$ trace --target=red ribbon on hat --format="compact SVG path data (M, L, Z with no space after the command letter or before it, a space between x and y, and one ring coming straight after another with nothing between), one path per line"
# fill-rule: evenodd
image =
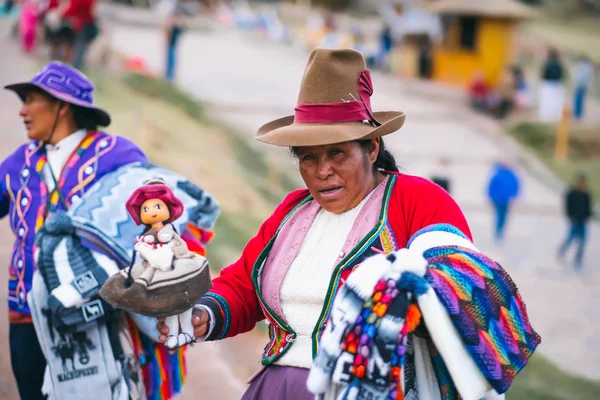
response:
M376 127L381 125L374 117L372 112L370 98L373 93L373 87L369 70L365 70L359 75L358 89L361 100L314 104L304 103L299 103L295 109L295 115L294 122L299 123L335 123L348 122L367 121L372 122Z

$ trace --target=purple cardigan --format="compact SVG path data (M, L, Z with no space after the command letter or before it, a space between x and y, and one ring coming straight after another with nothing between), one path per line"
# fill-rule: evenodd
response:
M9 308L12 313L31 315L27 302L27 294L31 287L32 277L35 267L33 255L34 251L35 234L42 224L47 213L64 209L57 195L49 195L42 171L47 159L43 145L39 142L31 142L23 145L0 164L0 219L9 214L11 228L16 238L9 265L9 289L8 294ZM58 179L58 184L68 206L83 195L86 189L92 185L104 175L130 163L139 162L146 163L147 159L143 152L129 140L101 132L89 132L76 151L71 155Z

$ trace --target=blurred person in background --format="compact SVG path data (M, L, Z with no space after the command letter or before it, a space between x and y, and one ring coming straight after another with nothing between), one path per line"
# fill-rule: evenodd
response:
M27 53L31 53L35 50L37 42L37 32L38 10L38 5L37 0L24 0L21 5L21 10L19 18L19 29L21 45L22 50Z
M89 46L98 35L99 30L95 15L95 6L96 0L70 0L69 4L63 15L63 20L67 22L73 32L73 53L72 64L75 68L80 69L84 68L85 57Z
M59 8L59 0L40 0L40 5L39 9L40 17L40 21L43 27L45 41L50 48L50 58L54 60L61 60L60 53L58 52L59 44L56 37L61 25L61 18Z
M163 32L165 40L166 49L165 60L165 79L170 82L174 80L177 67L177 48L184 30L184 16L194 15L195 9L191 2L187 4L182 0L163 0L158 6L158 11L163 19Z
M488 186L488 197L494 207L495 213L495 224L494 235L497 244L502 244L504 239L504 233L512 202L514 201L519 194L520 188L519 180L514 170L507 161L501 161L494 166Z
M538 116L541 122L558 122L562 119L563 112L565 91L564 86L565 74L565 70L558 51L556 48L550 48L548 52L548 56L541 70L541 80L538 99Z
M423 79L427 79L431 78L433 67L433 50L432 45L429 39L425 39L420 42L419 48L419 63L418 61L419 69L419 77Z
M176 66L177 46L182 33L183 33L183 22L182 18L181 1L179 0L175 0L173 6L171 13L167 16L164 29L166 42L166 55L165 78L168 81L173 81L175 77Z
M574 70L574 82L575 86L573 106L573 115L575 119L580 120L584 114L585 104L588 91L592 83L594 76L594 66L590 59L587 56L583 55L579 58Z
M514 101L514 105L517 110L523 111L529 109L531 106L531 90L525 76L524 72L520 66L514 66L511 68L513 76L515 88Z
M68 0L59 4L58 13L60 16L60 26L56 33L55 39L57 48L56 52L60 60L64 62L71 63L76 69L82 69L84 65L85 57L88 47L97 36L99 31L95 14L95 4L96 0Z
M450 194L451 182L449 171L448 172L450 161L446 158L440 159L438 167L434 174L432 175L431 180L435 183L442 187L444 190Z
M569 232L566 239L559 249L558 256L561 261L563 260L566 252L571 245L573 241L578 241L575 257L575 269L580 272L584 253L584 248L587 237L587 224L592 215L592 200L588 190L587 177L583 174L579 174L566 194L564 199L565 213L569 221Z
M501 76L495 91L497 92L497 102L491 113L498 119L503 119L507 118L513 109L516 90L516 85L515 76L510 69L506 69Z
M488 108L488 97L490 93L489 86L486 84L483 73L482 71L477 71L474 75L468 89L470 100L471 107L475 110L481 112L487 112Z
M394 43L392 35L391 27L386 23L383 29L380 34L379 38L379 42L380 46L378 59L377 64L378 68L385 72L389 71L390 59L391 51L392 53Z

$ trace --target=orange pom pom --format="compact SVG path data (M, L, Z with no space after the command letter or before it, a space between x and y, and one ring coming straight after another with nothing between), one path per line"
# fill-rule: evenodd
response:
M415 304L411 304L408 308L406 318L408 332L410 332L414 331L419 324L421 319L421 313L419 309Z
M356 371L355 373L356 377L361 378L363 378L365 374L365 367L363 365L359 365L361 366L356 367Z
M356 354L357 348L356 344L354 343L350 343L348 347L348 352L351 354Z
M373 297L373 301L377 303L381 299L382 295L382 292L376 292L374 296Z
M387 311L387 305L383 304L384 303L379 303L379 307L378 307L376 312L379 317L382 318L385 314Z

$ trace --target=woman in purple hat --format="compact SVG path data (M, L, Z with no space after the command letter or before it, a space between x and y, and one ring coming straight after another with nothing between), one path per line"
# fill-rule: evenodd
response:
M9 266L9 293L10 350L12 365L21 399L44 399L41 390L45 366L45 359L37 339L27 302L27 294L31 287L33 273L35 268L33 250L36 233L50 212L66 209L81 197L86 190L105 174L133 162L147 162L146 156L136 145L124 138L99 131L97 127L106 127L111 123L108 113L96 106L93 101L94 85L78 70L58 62L50 62L29 82L8 85L5 89L14 91L23 102L19 115L23 119L29 140L3 161L0 165L0 218L10 214L10 223L16 238Z

